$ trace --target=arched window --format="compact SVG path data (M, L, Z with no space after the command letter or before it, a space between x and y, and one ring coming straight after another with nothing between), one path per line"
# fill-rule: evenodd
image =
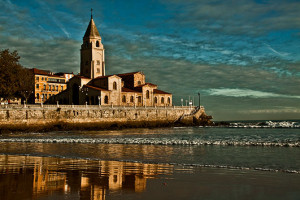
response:
M96 47L99 47L99 41L96 41Z
M39 99L39 93L37 93L36 99L40 100Z
M164 97L161 98L161 102L163 105L164 101Z
M116 90L117 90L117 83L115 82L113 82L113 89Z
M158 101L157 97L155 97L154 102L156 105L158 102Z
M150 95L150 93L148 89L146 92L146 98L149 99Z
M126 103L126 97L127 96L123 95L122 100L123 103Z
M141 81L138 81L138 85L141 85Z
M134 101L134 97L132 95L130 98L130 102L133 102Z
M108 104L108 96L106 95L104 99L104 103L107 104Z
M170 104L170 97L168 97L168 101L167 99L168 104Z
M138 96L138 102L141 103L141 96Z

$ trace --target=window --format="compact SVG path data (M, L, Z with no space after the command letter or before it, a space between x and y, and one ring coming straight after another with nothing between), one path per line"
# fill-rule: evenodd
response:
M40 100L39 99L39 93L36 94L36 99Z
M97 65L100 65L100 61L98 59L97 61Z
M41 78L43 82L44 78L44 77Z
M130 98L130 102L133 102L134 101L134 97L132 95Z
M146 98L149 99L150 94L148 93L150 93L148 89L146 92Z
M39 89L39 84L36 84L36 88Z
M51 85L49 85L49 91L51 91Z
M158 101L157 97L155 97L154 102L156 105L158 102Z
M122 100L123 103L126 103L126 97L127 96L123 95Z
M164 101L164 97L161 98L161 102L163 105Z
M138 85L141 85L141 81L138 81Z
M115 82L113 82L113 89L116 90L117 90L117 83Z
M104 99L104 103L107 104L108 104L108 96L106 95Z
M170 97L168 97L168 101L167 101L169 105L170 103Z
M141 96L138 97L138 102L141 103Z
M61 86L61 92L63 90L63 86Z
M56 91L58 91L58 86L56 86Z
M96 41L96 47L99 47L99 41Z
M100 73L100 68L97 68L97 73Z
M46 84L44 84L44 90L46 90Z
M36 77L36 80L39 81L39 77Z

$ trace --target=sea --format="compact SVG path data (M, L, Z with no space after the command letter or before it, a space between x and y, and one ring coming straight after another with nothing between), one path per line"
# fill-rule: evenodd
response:
M299 121L264 121L262 122L231 122L229 126L223 127L177 127L87 131L58 131L43 133L36 132L28 133L13 133L0 135L0 200L17 199L87 199L91 200L116 199L278 199L300 199L300 130Z

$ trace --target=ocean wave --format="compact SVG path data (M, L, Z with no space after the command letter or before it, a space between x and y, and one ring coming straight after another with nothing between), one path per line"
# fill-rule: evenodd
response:
M76 143L99 144L130 144L153 145L183 145L190 146L199 145L197 146L206 145L233 146L262 146L285 147L300 147L300 140L295 141L291 141L286 139L282 141L259 141L255 140L251 141L222 140L211 140L195 139L191 140L185 139L169 139L159 138L161 139L153 138L1 138L0 142L13 142L36 143Z

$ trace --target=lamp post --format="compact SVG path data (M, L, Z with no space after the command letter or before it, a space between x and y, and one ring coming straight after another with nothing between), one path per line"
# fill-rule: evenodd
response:
M198 92L199 102L199 109L200 107L200 92Z
M100 108L101 102L101 96L98 96L98 104Z

